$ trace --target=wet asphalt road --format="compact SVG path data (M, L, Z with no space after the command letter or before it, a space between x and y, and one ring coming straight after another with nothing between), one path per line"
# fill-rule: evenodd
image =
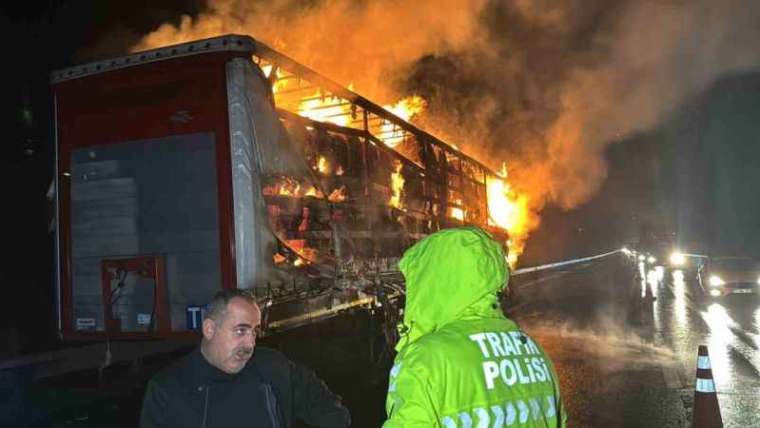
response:
M698 344L708 345L724 424L728 427L760 427L760 299L754 296L734 296L719 300L708 299L701 293L693 273L666 270L648 265L639 266L621 254L600 261L538 276L514 278L520 303L510 312L523 328L539 340L555 362L572 426L678 427L690 426ZM651 286L654 302L642 305L646 283ZM631 280L637 269L641 271L642 282Z
M678 360L667 348L656 346L648 337L652 327L647 320L648 313L635 289L634 266L620 254L594 262L576 266L566 270L514 278L518 304L509 314L542 345L553 360L560 379L562 393L572 427L683 427L686 419L683 401L683 382L667 383L665 373Z
M656 342L668 347L677 355L691 375L695 367L697 346L701 344L708 346L713 375L725 426L740 427L760 427L760 298L756 295L733 295L722 298L708 298L701 290L694 274L688 271L671 271L660 275L649 273L649 279L658 298L654 303L653 320Z

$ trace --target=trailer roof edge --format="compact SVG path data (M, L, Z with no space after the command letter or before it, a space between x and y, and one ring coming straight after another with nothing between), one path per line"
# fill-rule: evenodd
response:
M97 74L138 65L175 58L188 56L211 52L244 52L253 53L255 49L255 41L249 36L231 34L173 45L137 52L127 55L102 60L65 68L53 71L50 75L50 83L53 84Z

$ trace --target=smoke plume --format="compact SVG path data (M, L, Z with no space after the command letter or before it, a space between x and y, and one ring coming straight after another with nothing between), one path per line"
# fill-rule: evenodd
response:
M195 19L184 15L179 25L165 24L144 38L134 49L139 50L232 33L250 35L334 80L347 86L351 84L360 93L380 103L395 101L400 90L389 83L400 69L411 65L427 54L445 54L462 50L480 34L479 10L483 8L485 0L464 1L458 0L415 1L411 2L397 0L360 2L349 0L315 1L298 0L210 0L207 11Z
M428 99L428 111L417 121L422 127L453 143L495 169L506 160L513 186L528 197L535 213L548 202L570 210L591 198L606 178L605 146L655 126L684 101L694 96L722 75L759 66L760 52L755 45L760 38L760 3L750 0L517 0L419 0L415 1L287 0L262 1L210 0L207 11L194 18L184 17L179 25L166 24L144 38L135 50L230 33L249 34L343 84L352 83L356 91L382 104L415 93Z

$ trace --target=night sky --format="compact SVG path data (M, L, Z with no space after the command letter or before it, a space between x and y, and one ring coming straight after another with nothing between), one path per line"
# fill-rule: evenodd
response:
M760 198L757 191L760 180L760 73L749 72L722 77L699 95L687 100L655 128L627 137L607 147L605 154L610 166L607 180L593 199L572 212L550 206L544 210L542 224L529 241L523 263L529 265L610 250L636 239L643 228L676 234L684 250L728 254L750 253L760 257ZM0 226L3 238L0 272L0 286L6 292L0 302L0 356L9 345L8 331L18 328L22 352L48 348L55 344L52 296L52 237L47 233L50 211L45 196L53 171L52 120L51 101L47 79L51 70L100 57L125 53L129 46L161 23L203 10L203 1L163 1L160 8L149 0L121 2L51 0L22 2L19 6L1 6L0 23L3 32L4 66L1 106L5 135L0 144L0 181L4 198Z
M0 144L0 179L4 200L0 222L3 240L0 256L0 284L5 294L0 301L0 357L15 346L26 352L48 348L55 345L52 273L53 241L47 229L52 212L45 196L53 174L53 114L48 79L50 71L103 57L122 54L145 33L183 13L193 14L202 5L195 1L163 1L159 8L150 1L113 2L52 0L46 1L32 1L0 5L0 28L3 36L4 76L2 80L2 113L5 136ZM8 332L18 329L18 335Z

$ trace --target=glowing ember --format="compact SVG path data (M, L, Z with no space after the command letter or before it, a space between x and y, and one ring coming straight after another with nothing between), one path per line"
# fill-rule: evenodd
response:
M317 198L321 199L325 196L322 193L313 186L310 186L308 190L305 192L303 196L308 196Z
M403 165L399 160L394 160L394 166L395 172L391 174L391 187L392 195L389 204L396 208L402 208L401 199L401 193L404 186L405 180L401 172Z
M295 250L298 256L293 262L293 266L297 267L309 264L318 260L318 253L316 249L306 246L304 240L290 240L287 241L293 250ZM292 244L299 244L297 245L290 245Z
M330 172L330 167L329 163L325 157L320 155L318 158L316 168L319 172L327 176Z
M313 197L323 199L324 195L314 186L309 184L304 186L297 179L286 177L272 184L265 186L263 190L264 195L271 196L275 196L275 195L299 198L304 197Z
M265 195L278 195L295 197L300 196L301 187L300 183L296 180L290 178L286 178L282 180L277 182L270 186L265 187L264 192Z
M426 106L426 101L420 96L414 95L405 98L392 105L382 106L384 108L405 121L409 121L413 117L423 111ZM384 121L381 126L380 137L383 142L391 148L403 142L404 133L403 129L396 127L392 122Z
M275 264L281 264L285 262L286 261L286 257L283 255L279 253L275 253L273 256L273 260Z
M340 188L333 190L328 197L328 200L331 202L336 203L345 201L346 197L346 186L341 186Z

